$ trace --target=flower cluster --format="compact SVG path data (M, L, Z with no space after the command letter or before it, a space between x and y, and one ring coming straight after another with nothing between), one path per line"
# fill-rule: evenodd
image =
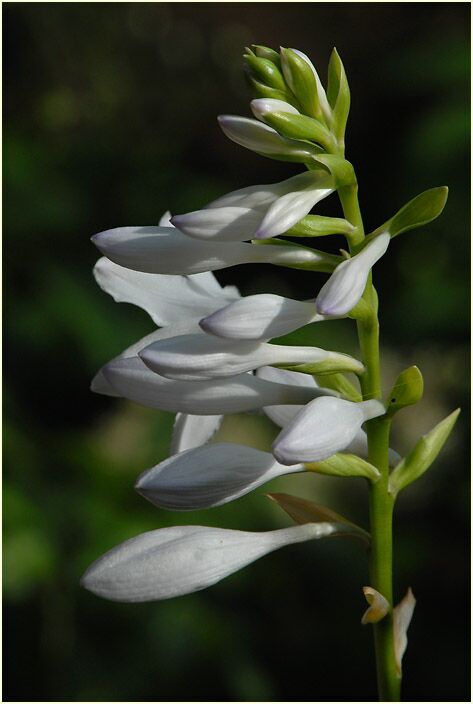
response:
M393 236L420 223L415 200L360 243L355 219L324 217L310 212L322 199L355 185L353 169L344 157L344 135L350 100L345 72L336 51L331 56L327 94L311 61L298 50L282 49L279 54L265 47L253 47L245 56L248 79L257 97L250 103L255 119L226 115L219 118L221 129L231 140L262 155L303 164L307 170L280 183L251 186L224 195L198 211L162 218L158 226L126 227L104 231L91 238L103 255L93 270L98 284L116 300L135 304L148 312L157 329L102 367L91 386L98 393L123 397L145 406L176 413L170 457L138 477L136 491L158 507L180 511L214 507L236 499L276 477L290 473L313 472L363 477L375 483L380 471L367 460L368 445L363 423L386 414L386 405L378 398L363 398L359 386L344 375L364 376L365 363L346 354L317 347L274 344L273 339L306 325L350 316L363 322L376 303L364 294L373 265L384 255ZM84 586L100 596L121 601L164 599L205 588L267 553L290 543L347 533L366 538L366 533L338 515L311 506L307 517L291 528L258 533L194 526L162 528L128 540L97 560L82 577ZM263 263L329 274L311 301L298 301L269 293L242 297L234 286L221 287L212 272L239 264ZM239 444L211 441L226 414L263 411L281 429L269 453ZM333 234L345 236L350 251L335 255L293 242L286 237L318 237ZM435 190L421 216L428 221L440 194ZM392 466L401 460L395 451L389 451Z

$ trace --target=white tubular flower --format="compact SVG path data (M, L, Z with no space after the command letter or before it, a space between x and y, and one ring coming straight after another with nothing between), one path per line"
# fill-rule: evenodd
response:
M293 464L297 462L315 462L323 460L340 451L344 450L353 440L364 422L384 414L385 409L382 403L376 400L372 400L356 403L337 398L321 398L307 404L296 416L290 424L286 426L276 439L273 445L273 453L277 460L283 464Z
M136 490L153 504L162 508L184 511L215 507L235 500L274 478L287 474L304 471L303 465L299 464L289 467L279 464L270 453L257 450L253 448L231 443L215 443L177 454L142 474L135 485Z
M170 448L171 455L201 446L208 442L219 429L224 418L223 414L203 416L181 413L177 413L175 419Z
M309 389L268 382L245 373L234 377L201 381L179 381L167 379L150 371L139 357L112 360L102 370L106 379L119 395L145 406L172 412L181 412L199 415L212 415L238 413L257 409L267 405L286 404L303 404L319 396L326 395L339 395L330 390L321 388Z
M304 60L310 67L314 75L317 88L317 95L322 113L328 125L330 125L332 121L332 112L326 93L319 76L313 64L307 55L301 51L296 49L291 50Z
M272 367L263 367L257 371L258 377L269 381L313 388L317 387L317 383L311 375ZM272 406L263 408L264 413L277 425L282 428L290 424L304 407L295 405L282 405L280 406ZM368 441L366 433L361 427L345 449L345 451L359 456L364 459L368 459ZM401 457L398 452L390 448L388 453L389 465L393 467L400 461Z
M273 245L257 246L239 242L221 243L199 241L189 237L175 229L151 226L117 228L102 232L92 237L92 241L104 255L119 265L139 272L169 274L192 274L211 271L245 263L269 263L281 265L316 265L324 262L324 256L305 248L286 246L282 247Z
M215 378L230 377L268 365L281 365L292 366L305 363L313 363L328 361L339 364L341 369L361 373L364 369L361 363L347 355L335 353L315 347L278 345L262 342L225 340L211 335L202 334L184 335L156 342L141 351L138 355L151 370L167 378L190 381Z
M206 332L221 337L238 340L266 340L287 334L310 323L325 320L329 317L321 315L317 312L313 301L298 301L273 294L258 294L244 297L232 303L204 318L200 322L200 326Z
M144 533L117 546L93 563L82 577L82 586L99 596L115 601L138 602L166 599L194 592L210 586L267 554L286 545L346 532L347 525L335 523L311 523L283 529L258 533L198 526L179 526L164 528Z
M338 265L329 279L321 289L316 300L316 308L319 313L330 316L344 316L359 302L363 294L371 268L382 256L386 251L390 241L389 233L383 233L371 241L360 253Z
M283 137L269 126L251 118L229 115L221 115L218 119L221 129L227 137L239 145L256 152L270 156L280 156L304 163L312 161L321 151L307 142Z
M225 241L243 241L251 239L268 239L284 233L309 213L315 204L332 193L334 189L333 177L321 170L306 172L278 184L257 186L250 189L241 189L213 202L205 209L173 217L172 222L179 230L191 237L198 239Z

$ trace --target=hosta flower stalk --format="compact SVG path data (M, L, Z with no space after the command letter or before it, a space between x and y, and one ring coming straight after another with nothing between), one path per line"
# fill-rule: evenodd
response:
M363 479L369 487L369 531L330 509L305 498L279 493L269 495L297 525L259 533L192 525L163 528L129 538L92 563L81 583L95 594L116 601L134 602L172 598L208 587L282 546L336 536L359 537L368 548L367 583L363 590L370 607L359 617L373 628L380 700L396 701L400 698L401 664L415 603L411 589L396 607L392 570L392 515L399 494L428 470L447 440L459 413L455 411L424 435L404 459L390 445L390 430L398 412L422 399L423 377L415 365L399 373L388 396L382 390L379 344L378 296L373 284L375 265L387 252L392 238L432 221L443 211L448 189L432 187L409 202L365 236L354 167L345 158L345 132L350 105L350 90L342 61L335 49L330 59L326 89L309 56L296 49L281 48L279 52L256 44L244 54L245 70L254 95L250 105L254 118L224 115L218 119L223 132L232 141L260 155L297 164L301 172L281 182L245 186L201 205L199 209L172 216L167 212L157 225L108 229L91 238L102 254L93 272L100 287L118 302L132 303L147 312L153 324L148 334L104 364L92 381L93 391L176 414L169 457L146 471L136 480L136 491L160 509L183 511L210 509L241 498L278 477L302 472ZM313 272L313 298L303 301L266 291L243 297L235 286L221 286L212 272L242 264L270 264ZM260 451L240 442L220 442L219 430L226 414L264 413L274 434L272 446ZM345 318L357 327L359 353L320 348L320 324ZM292 241L294 237L321 237L338 236L339 252L331 253ZM320 201L336 193L342 206L338 218L317 213ZM278 338L305 327L312 344L296 345Z

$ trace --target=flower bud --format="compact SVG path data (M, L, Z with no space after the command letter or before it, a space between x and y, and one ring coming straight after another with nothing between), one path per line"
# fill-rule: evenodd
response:
M332 130L339 142L343 143L346 125L350 108L350 92L343 64L337 51L334 47L329 63L328 74L327 96L329 104L332 109Z
M285 92L286 88L285 82L283 77L277 66L270 60L250 54L245 54L244 57L245 65L250 74L267 86Z

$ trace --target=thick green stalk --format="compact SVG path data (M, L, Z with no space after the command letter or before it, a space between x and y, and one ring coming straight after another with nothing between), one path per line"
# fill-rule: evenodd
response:
M366 425L368 438L369 461L380 470L381 477L377 482L370 485L370 526L371 538L370 561L370 585L387 599L391 607L387 616L374 626L374 636L379 700L384 701L400 701L400 679L397 675L394 654L393 622L392 617L393 600L392 579L392 520L394 499L388 490L389 471L388 458L390 426L390 420L383 417L369 421ZM357 325L361 356L367 371L360 379L363 399L381 399L379 343L379 324L375 305L369 319L357 320ZM338 190L345 217L357 228L350 240L350 249L354 249L364 240L364 229L358 201L357 183ZM365 300L369 303L374 303L374 291L370 276L364 294Z

